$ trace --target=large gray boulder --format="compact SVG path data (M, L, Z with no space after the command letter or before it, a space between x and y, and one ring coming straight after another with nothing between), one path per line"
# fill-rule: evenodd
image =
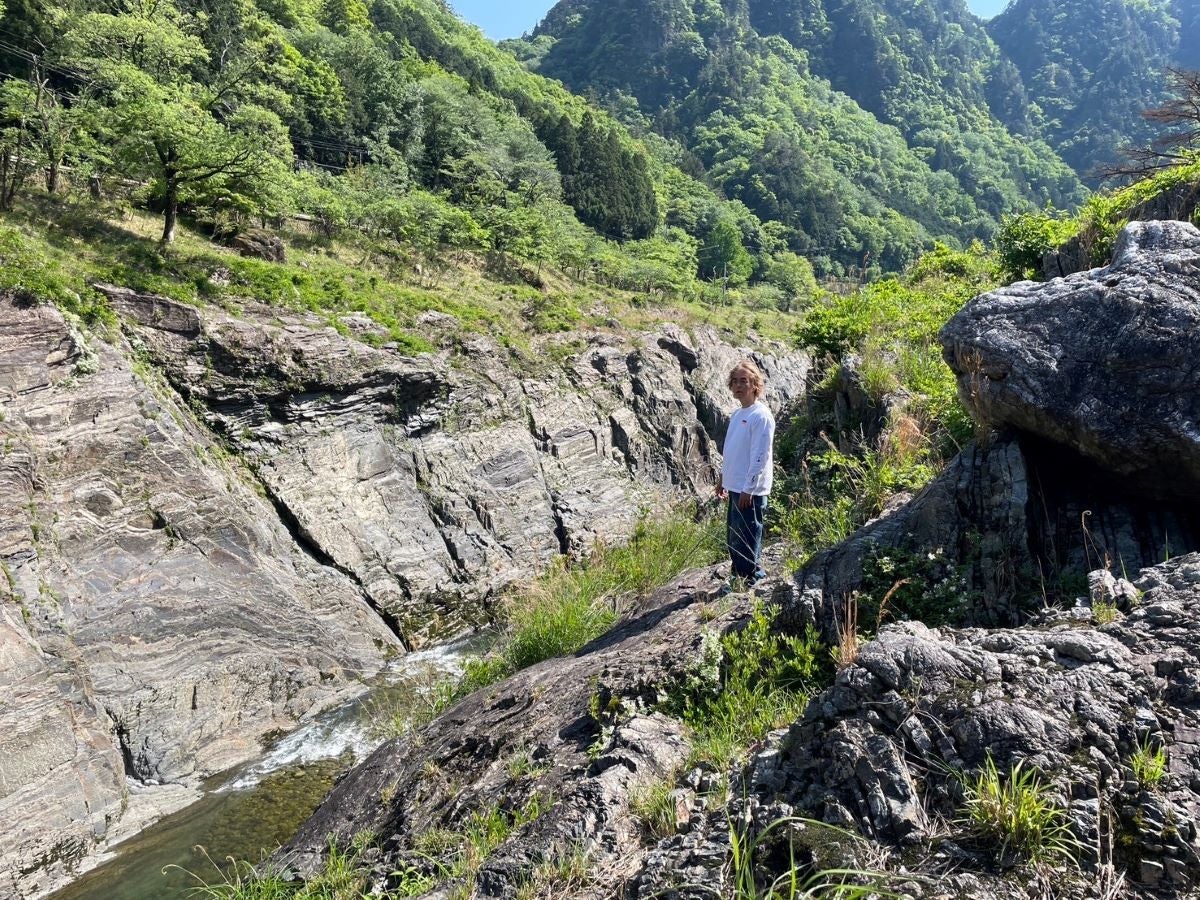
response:
M1135 487L1162 497L1200 497L1200 332L1200 231L1188 223L1167 221L1130 223L1119 235L1112 265L1043 284L1022 282L982 295L969 303L941 331L945 359L958 377L960 395L977 421L996 428L1007 426L1068 446L1100 464L1112 476L1114 487Z

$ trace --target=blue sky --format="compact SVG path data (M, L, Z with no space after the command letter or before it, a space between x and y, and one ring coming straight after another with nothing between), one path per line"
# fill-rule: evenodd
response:
M518 36L534 27L549 8L554 5L553 0L450 0L451 5L459 15L481 27L485 34L496 40ZM1006 4L1008 0L967 0L968 7L981 17L990 17L998 13Z

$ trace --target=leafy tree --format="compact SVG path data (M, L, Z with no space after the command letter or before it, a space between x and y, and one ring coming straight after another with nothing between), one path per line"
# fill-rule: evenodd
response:
M701 276L716 280L721 280L730 285L737 285L745 282L750 276L753 270L753 260L742 244L742 236L736 225L728 219L720 219L705 236L705 246L699 250L699 263Z
M115 138L114 157L127 175L147 179L163 208L164 225L160 243L169 244L174 238L180 204L221 196L232 197L251 205L285 174L291 155L286 130L276 114L254 104L233 102L220 83L202 84L191 79L210 59L198 35L198 20L166 0L153 4L127 6L122 13L91 12L78 18L66 37L70 62L108 88L107 124Z
M764 281L778 288L785 299L785 311L803 303L816 295L818 288L812 265L809 260L790 251L784 251L773 255L769 258L764 275Z
M34 157L32 151L34 139L31 119L34 93L32 86L18 81L5 81L0 86L0 154L0 210L10 210L16 196L34 169Z

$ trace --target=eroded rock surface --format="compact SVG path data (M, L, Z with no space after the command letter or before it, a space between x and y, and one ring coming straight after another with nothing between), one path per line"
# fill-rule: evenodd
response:
M515 830L483 865L474 882L480 896L515 898L551 863L573 853L586 853L590 875L573 896L692 897L733 895L732 835L745 847L761 837L755 865L761 883L785 872L790 862L888 872L888 887L915 897L1097 897L1100 884L1124 878L1125 888L1105 896L1183 896L1198 886L1200 837L1200 553L1142 571L1117 593L1123 612L1102 626L1087 607L1047 614L1033 628L934 630L915 622L887 625L789 727L772 732L729 774L677 768L689 750L687 730L654 707L666 689L695 673L705 657L705 633L741 627L753 598L713 601L717 580L711 572L696 573L657 593L613 632L572 658L543 663L465 699L417 735L385 745L343 781L280 858L304 872L318 866L329 836L344 842L366 828L381 836L376 884L388 885L388 873L433 867L419 849L426 834L468 828L473 813L523 810L531 797L541 797L541 816ZM965 788L991 757L1006 780L1015 763L1036 771L1069 831L1062 838L1078 857L1078 868L1059 859L1037 869L1023 868L1021 855L976 836L965 822ZM677 833L654 838L630 817L631 799L665 777L674 788ZM1131 761L1139 749L1165 747L1169 765L1161 781L1140 781ZM780 596L781 583L769 580L758 594ZM814 821L845 829L829 833Z
M636 342L599 333L563 366L549 362L523 370L499 345L484 337L472 338L458 355L410 357L350 340L310 319L248 305L239 318L116 289L106 289L118 310L136 325L138 335L173 384L254 469L275 505L313 552L353 578L414 647L487 619L484 601L509 584L530 577L559 553L583 554L599 540L621 539L646 507L660 504L664 495L710 496L729 397L723 379L743 354L703 328L693 336L671 325ZM770 378L771 400L777 407L802 397L809 366L807 355L787 354L757 357Z
M0 552L5 578L0 587L0 655L6 688L0 701L0 727L6 751L0 761L0 833L4 835L0 890L10 896L36 895L67 874L120 817L127 777L146 783L186 781L218 771L257 753L259 736L291 725L376 670L401 647L349 579L302 552L236 464L228 461L152 376L135 374L120 347L85 337L53 309L6 295L0 301L0 393L4 410L0 467Z
M1111 265L1042 284L1022 282L983 295L968 303L940 333L946 360L958 378L960 395L977 420L998 428L1006 426L1075 448L1126 484L1162 497L1200 498L1200 358L1196 351L1196 336L1200 331L1200 231L1186 222L1133 222L1120 233Z
M1141 595L1124 590L1124 614L1110 624L1097 627L1085 612L1050 614L1034 629L935 631L915 622L888 627L864 647L856 664L841 671L832 689L811 704L804 719L778 740L778 753L765 752L751 765L750 783L772 787L759 795L762 808L778 813L780 803L895 846L929 843L928 870L989 865L989 848L958 839L962 846L938 847L939 833L961 812L963 789L954 771L978 771L989 754L1005 774L1017 762L1037 768L1053 785L1052 796L1068 814L1086 871L1104 861L1096 853L1106 849L1135 885L1176 895L1195 888L1200 871L1200 779L1200 731L1200 555L1192 554L1140 572L1135 584ZM1140 783L1132 767L1133 754L1143 747L1166 747L1169 769L1160 784ZM1003 896L1007 889L995 882L979 896ZM1088 897L1079 887L1068 894Z

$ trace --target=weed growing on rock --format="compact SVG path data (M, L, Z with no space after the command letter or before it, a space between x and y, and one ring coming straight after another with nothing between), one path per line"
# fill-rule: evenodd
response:
M1120 612L1116 603L1109 601L1097 601L1092 603L1092 614L1097 624L1102 625L1110 624L1120 618Z
M835 621L837 632L837 645L830 649L835 667L839 671L852 665L857 662L860 649L860 635L858 629L858 597L857 592L844 599L843 616Z
M527 747L521 747L516 750L506 763L506 769L510 777L514 779L530 778L536 779L546 772L546 767L536 761L532 750Z
M579 895L579 891L592 881L592 858L585 845L577 844L538 865L534 870L531 879L520 887L515 896L515 900L547 900L560 898L568 900Z
M1148 736L1135 750L1131 757L1130 762L1134 774L1139 784L1146 790L1152 790L1157 787L1165 775L1167 768L1167 754L1164 746L1153 747L1151 741Z
M816 630L810 626L802 637L784 634L773 629L772 618L759 606L741 630L731 632L718 639L721 653L717 679L703 673L712 669L712 659L706 654L699 659L691 674L670 690L663 708L670 713L681 717L693 731L693 760L710 762L719 770L727 768L739 753L770 730L796 720L812 694L829 679L828 654Z
M943 547L924 552L897 548L874 551L864 559L862 584L859 600L864 615L875 631L887 618L914 619L935 626L959 623L976 598L970 589L964 570L948 558Z
M1065 812L1051 799L1050 789L1035 770L1024 767L1024 760L1015 763L1006 778L1002 776L989 753L982 768L974 778L962 777L965 800L965 822L981 840L999 845L1001 858L1012 851L1033 862L1057 859L1076 860L1080 845L1071 831Z
M656 840L672 836L678 831L678 812L674 793L674 777L656 781L633 794L630 801L630 811L641 824L646 834L651 838Z
M790 863L786 871L766 885L760 883L764 870L757 858L766 845L774 842L777 830L816 829L841 841L862 842L861 838L845 830L813 820L796 817L785 817L776 820L753 837L748 829L736 827L733 822L729 823L730 862L729 873L734 900L814 900L818 898L840 898L844 900L899 897L883 887L888 874L851 868L822 869L796 865L794 840L789 839L788 848Z

